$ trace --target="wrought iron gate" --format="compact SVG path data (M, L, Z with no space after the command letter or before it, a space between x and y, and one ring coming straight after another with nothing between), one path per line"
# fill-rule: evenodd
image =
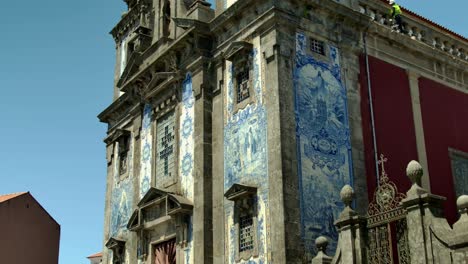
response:
M373 200L369 205L367 217L367 253L368 263L373 264L403 264L410 263L406 217L406 211L401 207L400 203L406 196L399 192L395 184L389 180L387 173L386 175L384 164L387 160L381 153L379 163L381 166L381 173L377 189L375 190Z

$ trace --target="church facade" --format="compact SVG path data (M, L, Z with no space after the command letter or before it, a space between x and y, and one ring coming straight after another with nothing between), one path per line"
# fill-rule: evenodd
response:
M468 113L468 39L404 9L405 33L391 31L387 3L379 0L301 1L216 0L216 10L203 0L125 0L128 9L111 32L116 42L116 56L114 100L98 117L109 126L106 138L107 184L105 211L103 263L308 263L315 249L314 240L321 235L328 237L332 248L336 247L338 233L334 224L345 205L340 198L340 189L348 183L355 188L357 211L365 213L378 181L379 171L375 166L381 153L390 160L385 169L398 188L408 188L410 184L402 170L411 159L419 160L426 172L422 180L423 187L447 198L448 219L455 221L455 197L468 192L468 128L465 120Z

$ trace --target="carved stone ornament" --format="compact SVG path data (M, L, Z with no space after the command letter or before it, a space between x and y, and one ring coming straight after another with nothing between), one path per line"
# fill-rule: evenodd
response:
M396 209L400 208L400 202L406 197L404 193L399 193L395 183L389 180L388 176L385 170L385 162L387 162L387 157L386 159L382 153L378 162L381 167L381 174L379 179L378 186L374 193L373 201L369 204L368 215L371 216L384 213ZM418 169L415 167L411 167L411 174L414 179L418 177L419 173Z
M423 176L423 169L422 167L417 161L413 160L407 165L406 172L406 173L409 179L411 180L412 184L420 184L422 176Z
M340 192L340 195L341 199L346 206L349 207L350 207L355 195L353 188L349 185L345 185Z
M327 238L323 236L320 236L315 240L315 244L318 250L324 252L325 252L328 245L328 240Z
M257 188L255 187L238 184L233 184L226 192L224 195L228 200L235 201L245 197L248 196L256 194L257 190Z
M460 214L468 212L468 195L461 195L457 200L457 207L460 213Z

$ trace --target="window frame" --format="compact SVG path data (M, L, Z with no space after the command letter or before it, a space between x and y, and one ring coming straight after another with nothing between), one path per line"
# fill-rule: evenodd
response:
M249 54L245 52L241 52L232 62L232 77L231 75L233 86L234 94L233 98L234 108L234 112L244 109L247 105L255 103L255 97L253 85L253 76L254 78L253 69L253 57ZM238 76L241 74L245 74L247 71L248 77L246 83L248 92L248 96L240 101L239 102L240 85Z
M461 159L459 158L466 160L467 165L468 163L468 153L453 148L449 148L448 151L449 152L450 166L452 175L453 185L456 198L457 197L468 194L468 190L461 191L461 193L457 193L457 186L463 186L463 184L457 183L457 179L455 173L454 160L457 159Z
M257 203L258 199L256 187L247 186L239 184L234 184L225 193L226 198L234 203L234 212L233 216L235 233L235 261L238 262L245 261L259 256L258 249L258 207ZM246 211L252 217L252 249L241 250L240 245L241 226L240 223L241 217L245 215Z
M179 149L178 145L180 141L179 134L180 124L180 107L178 103L172 100L168 105L164 103L159 106L155 108L155 111L152 118L152 132L151 132L153 136L152 143L154 147L152 149L152 169L151 176L152 174L151 183L152 187L169 189L169 188L173 191L177 191L177 185L179 182L179 167L178 165L180 157L179 156ZM163 181L160 179L158 179L158 172L157 174L158 165L159 145L157 131L159 125L160 125L158 120L173 111L174 119L174 148L173 152L174 158L174 175L171 175L167 180ZM166 102L168 100L162 100L162 102Z
M117 139L117 173L120 181L128 177L129 173L130 157L131 151L132 137L131 132L127 131L123 131L123 132ZM122 168L123 157L125 157L126 169L123 173L122 170L121 172ZM125 153L125 155L122 154Z

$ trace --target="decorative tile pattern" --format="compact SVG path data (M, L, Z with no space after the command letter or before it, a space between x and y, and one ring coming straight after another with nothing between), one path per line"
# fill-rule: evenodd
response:
M151 162L152 146L152 142L153 138L151 133L152 107L150 104L144 106L143 115L141 137L141 148L140 175L139 194L140 200L149 189L151 184Z
M180 120L179 143L179 169L181 188L183 195L190 200L193 201L193 182L193 166L194 162L193 158L194 150L194 141L193 137L194 129L194 103L195 99L193 94L192 81L192 77L190 73L188 73L182 85L182 100ZM184 249L185 253L185 258L184 263L186 264L193 263L193 244L192 233L193 227L192 216L188 228L187 247Z
M128 154L128 159L129 163L128 170L128 175L125 179L121 179L118 171L118 164L114 161L113 167L114 173L113 185L111 199L111 209L110 234L111 236L115 236L122 233L126 230L126 226L131 215L133 210L133 195L134 191L132 179L133 179L133 155L134 145L132 139L130 142L130 150ZM117 143L114 148L114 153L118 153L118 148Z
M346 90L342 82L339 55L337 47L329 46L329 61L319 61L307 53L310 45L305 35L298 33L296 37L296 62L294 74L295 95L297 148L301 195L301 210L302 232L307 252L315 251L314 240L321 235L325 235L331 239L331 252L335 248L338 235L333 224L344 207L339 196L340 190L345 184L349 184L352 178L352 167L351 150L348 119Z
M182 85L182 106L181 110L179 138L180 142L179 147L179 168L182 192L184 196L193 201L193 178L192 173L194 160L193 159L194 143L193 139L194 125L193 121L194 119L194 97L192 87L192 78L190 73L188 73Z
M240 263L266 263L267 256L266 249L266 228L263 221L266 217L266 209L268 202L268 188L266 130L266 111L263 102L263 96L261 62L261 57L258 51L260 47L260 41L257 37L254 41L254 50L250 56L253 61L253 71L252 82L254 86L255 95L255 102L236 112L233 112L234 96L235 91L233 83L232 64L227 61L225 79L228 85L225 94L225 101L224 154L224 188L226 192L234 183L256 186L258 190L256 202L258 223L257 228L258 247L259 257L246 261ZM226 254L226 263L235 263L236 245L236 237L234 223L234 213L233 202L225 202L225 230L226 242L225 246Z

